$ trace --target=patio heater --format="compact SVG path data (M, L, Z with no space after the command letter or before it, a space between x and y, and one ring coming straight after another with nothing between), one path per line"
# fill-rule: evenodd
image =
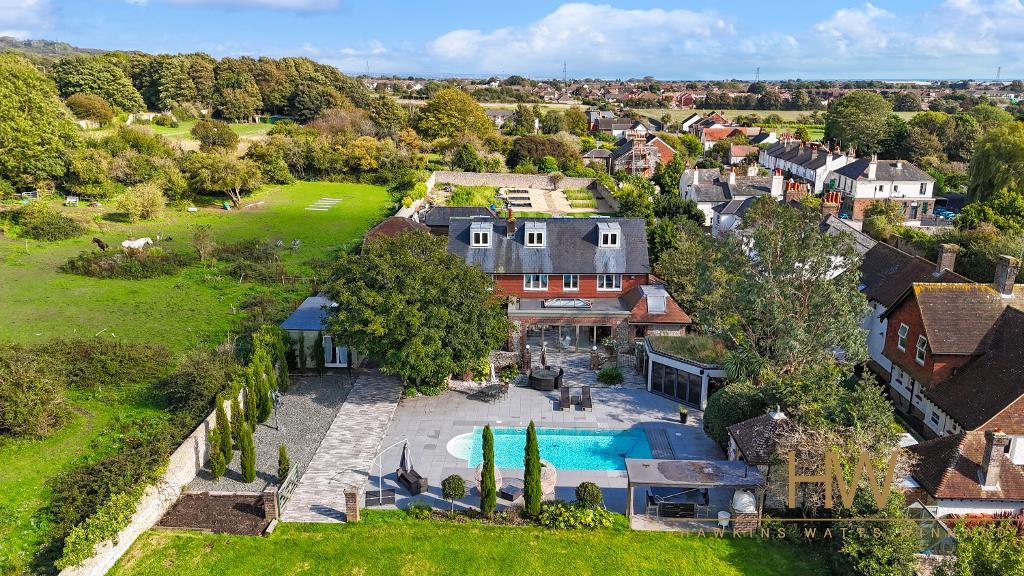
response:
M279 410L283 403L283 396L277 389L271 392L274 409L275 423L275 430L283 432L280 426L279 417Z
M378 489L375 491L368 491L365 496L365 503L366 507L372 507L395 503L395 491L391 489L385 491L383 488L383 479L382 456L389 450L399 445L408 443L408 438L404 438L386 447L378 453L374 459L378 467Z

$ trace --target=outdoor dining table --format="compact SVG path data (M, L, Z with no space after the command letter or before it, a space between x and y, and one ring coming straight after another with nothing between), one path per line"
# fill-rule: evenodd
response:
M557 368L539 368L531 370L530 375L530 386L538 390L547 391L554 390L556 380L559 374Z

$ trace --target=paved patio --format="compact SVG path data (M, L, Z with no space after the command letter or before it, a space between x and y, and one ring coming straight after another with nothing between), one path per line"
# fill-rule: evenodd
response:
M691 409L687 425L680 424L676 402L637 388L624 386L592 389L594 410L584 412L577 407L565 412L558 410L559 391L543 392L521 387L512 387L504 398L489 402L484 395L470 390L448 391L437 397L420 396L401 400L382 445L408 440L415 469L429 479L430 491L416 497L438 507L448 507L440 492L441 480L451 474L461 474L467 481L467 487L475 485L474 472L465 461L450 454L446 446L451 439L488 424L495 426L526 427L532 419L538 427L614 429L643 428L651 438L661 438L675 458L724 459L722 452L702 431L702 414ZM592 481L602 487L608 508L623 513L626 508L626 471L559 470L555 497L573 500L575 488L581 481ZM397 486L395 474L400 456L400 446L385 453L382 458L384 488L397 488L399 507L408 504L409 492ZM567 369L564 385L575 386L592 381L593 373L588 370L577 373ZM522 469L500 469L506 484L522 484ZM472 492L458 505L478 506L479 498ZM367 489L376 489L379 471L373 466ZM643 502L636 502L637 510L643 510ZM510 504L499 498L499 507Z

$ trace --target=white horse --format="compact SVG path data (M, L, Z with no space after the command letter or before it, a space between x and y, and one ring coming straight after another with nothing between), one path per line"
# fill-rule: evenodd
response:
M145 237L143 238L133 239L129 239L122 241L121 246L126 249L132 249L139 250L143 249L146 245L151 245L154 243L150 237Z

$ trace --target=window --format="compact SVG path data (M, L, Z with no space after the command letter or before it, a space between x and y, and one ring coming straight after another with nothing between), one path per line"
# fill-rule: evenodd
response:
M527 232L526 239L526 245L529 247L544 247L544 233L539 231L531 231Z
M938 425L939 423L939 417L938 413L933 411L932 413L931 411L930 419L933 424Z
M547 290L548 286L548 276L545 274L528 274L524 276L524 290Z
M920 185L919 191L919 195L926 195L927 191L927 183L923 182Z
M898 185L894 185L893 188L893 194L897 194L899 190L899 189Z
M897 346L900 351L906 351L907 339L909 328L906 324L901 324L898 333L898 339Z
M599 246L603 248L617 248L620 246L621 232L621 226L616 222L602 222L597 225L598 231L598 236Z
M621 275L613 274L603 274L598 276L598 290L605 291L621 290Z
M579 275L575 274L568 274L563 276L563 290L568 291L577 291L579 288Z
M616 247L619 245L618 234L614 232L603 232L601 240L601 246L606 247Z
M926 352L927 338L922 335L917 339L916 350L916 355L915 359L918 364L923 365L925 361Z
M489 237L490 236L489 232L483 231L474 231L472 234L472 246L477 247L486 246L490 246Z

